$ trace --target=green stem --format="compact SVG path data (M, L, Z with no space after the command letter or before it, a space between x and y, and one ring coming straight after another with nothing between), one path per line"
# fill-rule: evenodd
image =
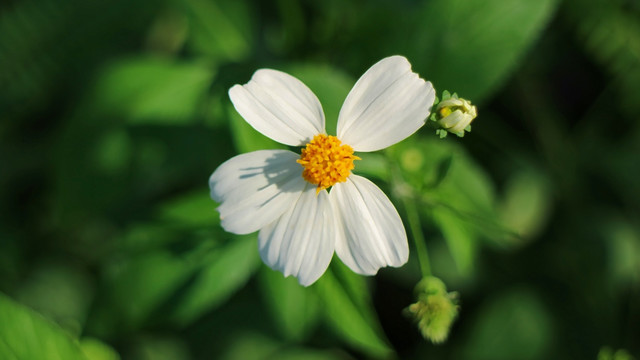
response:
M405 210L407 214L407 218L409 229L414 240L422 275L424 277L431 276L431 272L429 258L425 241L421 227L417 209L413 200L405 196L401 196Z

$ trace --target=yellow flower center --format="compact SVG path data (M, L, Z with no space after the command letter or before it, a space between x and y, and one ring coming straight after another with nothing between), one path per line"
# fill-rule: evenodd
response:
M453 112L451 108L452 107L444 107L439 110L439 115L443 118L449 115Z
M302 176L307 182L317 185L317 193L323 189L329 188L338 182L345 182L351 171L354 167L353 161L361 159L353 154L353 150L348 144L341 145L341 141L337 137L321 134L314 137L301 152L301 157L297 162L301 164L304 168Z

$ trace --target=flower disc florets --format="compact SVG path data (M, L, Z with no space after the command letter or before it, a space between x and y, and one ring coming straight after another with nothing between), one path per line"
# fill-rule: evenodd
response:
M314 137L301 152L301 157L296 161L304 167L302 176L307 182L317 185L317 192L330 187L339 182L345 182L354 167L353 161L361 159L353 154L353 147L342 143L337 137L323 134L319 134Z

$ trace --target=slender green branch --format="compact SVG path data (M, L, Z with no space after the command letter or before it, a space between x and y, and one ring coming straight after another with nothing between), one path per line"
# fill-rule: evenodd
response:
M416 205L416 201L417 195L415 190L402 178L400 169L392 161L388 161L388 165L391 173L391 183L395 196L402 201L407 217L409 231L414 241L418 257L420 268L423 278L431 275L431 268L426 244L420 222L420 219Z
M406 212L409 229L414 240L422 275L424 277L431 276L431 272L429 259L427 249L420 222L416 206L414 200L406 196L401 196L402 201Z

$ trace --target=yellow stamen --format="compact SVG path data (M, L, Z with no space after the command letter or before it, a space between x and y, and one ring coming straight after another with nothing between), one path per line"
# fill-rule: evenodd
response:
M451 114L452 113L452 109L449 107L444 107L440 109L440 115L441 117L445 117Z
M353 150L348 144L341 145L341 141L334 136L319 134L314 137L302 150L300 159L296 161L301 164L304 168L302 176L307 182L317 185L316 193L318 193L323 189L329 188L338 182L345 182L354 167L353 161L361 159L353 154Z

